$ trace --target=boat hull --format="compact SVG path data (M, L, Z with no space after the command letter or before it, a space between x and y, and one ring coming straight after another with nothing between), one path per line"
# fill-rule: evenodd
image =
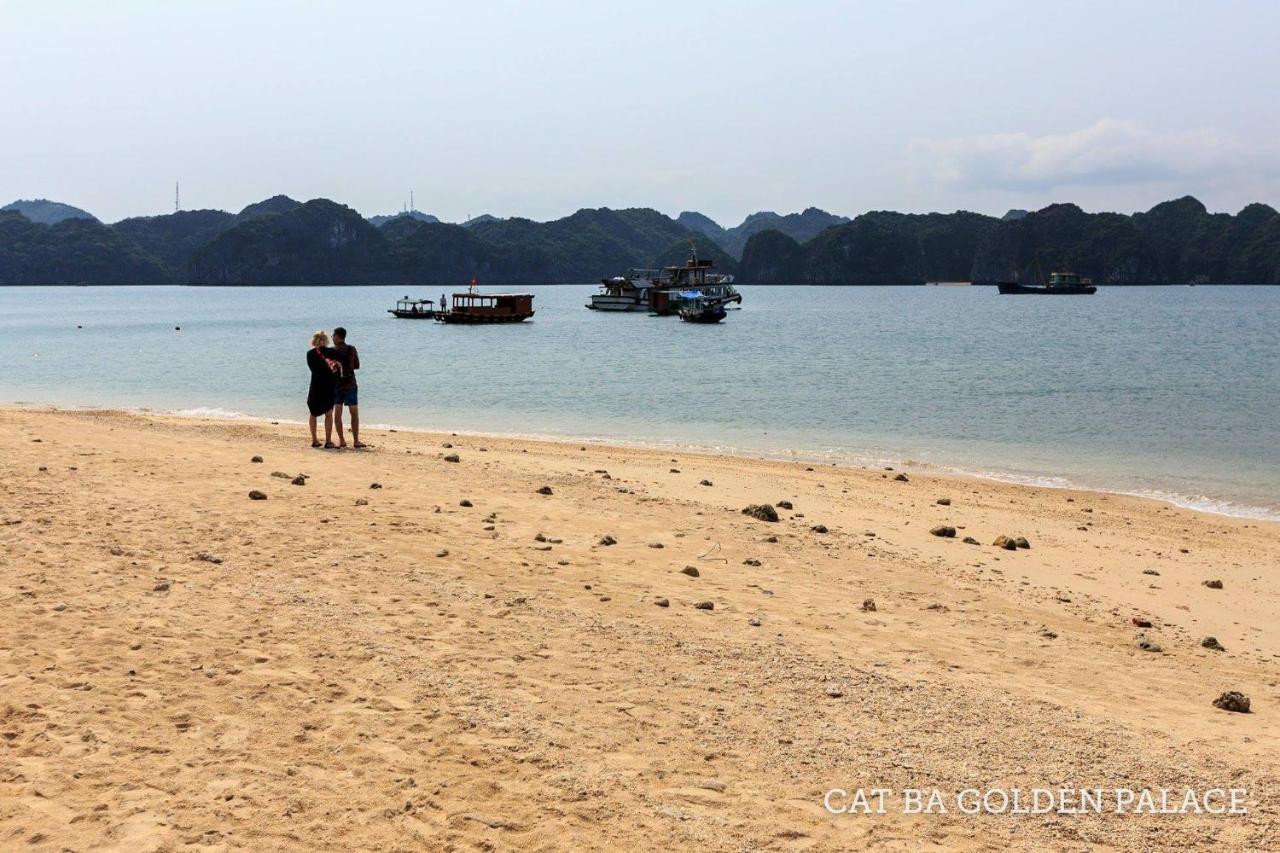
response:
M502 324L519 323L534 316L534 311L525 313L505 315L476 315L464 313L450 312L438 313L435 319L446 324L475 325L484 324Z
M1096 293L1097 288L1093 284L1052 287L1025 285L1001 282L996 284L1001 295L1090 295Z
M591 297L591 302L585 306L592 310L615 312L642 311L648 311L648 303L647 298L624 296L604 295L598 294Z
M435 311L423 312L410 312L395 310L389 310L390 313L397 318L404 319L434 319L436 315Z

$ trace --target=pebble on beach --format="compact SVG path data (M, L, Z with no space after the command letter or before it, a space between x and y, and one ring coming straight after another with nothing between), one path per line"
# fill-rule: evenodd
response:
M247 494L251 500L267 500L267 495L263 492L259 490L252 490Z
M780 519L774 506L767 504L757 504L755 505L749 505L742 510L742 514L767 522L776 522Z
M929 532L934 536L946 538L954 538L957 532L955 526L945 525L939 525L932 528Z
M1241 713L1250 713L1251 702L1249 698L1238 691L1226 691L1219 695L1213 702L1214 706L1226 711Z

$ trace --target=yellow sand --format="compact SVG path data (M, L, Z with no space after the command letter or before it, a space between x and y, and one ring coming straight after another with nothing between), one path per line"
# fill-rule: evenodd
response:
M0 409L0 850L879 849L1273 849L1280 845L1280 570L1280 525L1201 514L1149 500L911 473L904 483L888 472L596 446L372 431L370 452L312 451L299 428L106 413ZM904 816L896 798L885 816L830 816L821 805L829 788L1248 787L1248 816ZM745 504L794 502L773 525L742 515ZM1211 700L1233 688L1252 698L1252 714L1222 712ZM1133 617L1150 619L1163 654L1137 650ZM989 544L1000 534L1027 536L1031 549L1006 552ZM929 535L938 523L958 527L954 540ZM1226 652L1201 648L1204 635L1217 636ZM271 472L309 475L302 487Z

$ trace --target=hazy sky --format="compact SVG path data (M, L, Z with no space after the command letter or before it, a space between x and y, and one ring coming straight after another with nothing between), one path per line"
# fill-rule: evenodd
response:
M181 180L183 207L236 209L272 194L334 198L368 215L399 210L413 188L418 208L452 221L484 212L548 219L596 206L699 210L728 225L762 208L788 212L812 205L851 215L873 209L1002 211L1072 199L1088 209L1133 211L1187 192L1231 213L1254 199L1280 206L1280 2L1128 2L719 0L624 2L172 2L0 0L0 201L41 196L80 205L105 220L172 211L174 180Z

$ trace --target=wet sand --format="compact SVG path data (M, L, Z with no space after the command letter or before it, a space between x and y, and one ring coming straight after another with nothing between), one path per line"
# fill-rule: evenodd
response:
M371 451L312 451L298 426L11 408L0 410L0 848L42 850L496 849L889 850L1275 849L1280 843L1280 524L1208 515L1145 499L906 472L836 468L746 458L505 439L370 431ZM904 815L896 795L884 815L828 815L822 797L831 788L1060 788L1248 788L1248 815ZM1227 689L1249 695L1253 713L1229 713L1211 702ZM745 505L790 501L775 524L743 515ZM1010 551L991 545L998 535L1025 536L1031 548ZM956 527L954 539L930 535L936 525ZM1162 651L1138 649L1139 632ZM1201 646L1212 634L1226 651Z

